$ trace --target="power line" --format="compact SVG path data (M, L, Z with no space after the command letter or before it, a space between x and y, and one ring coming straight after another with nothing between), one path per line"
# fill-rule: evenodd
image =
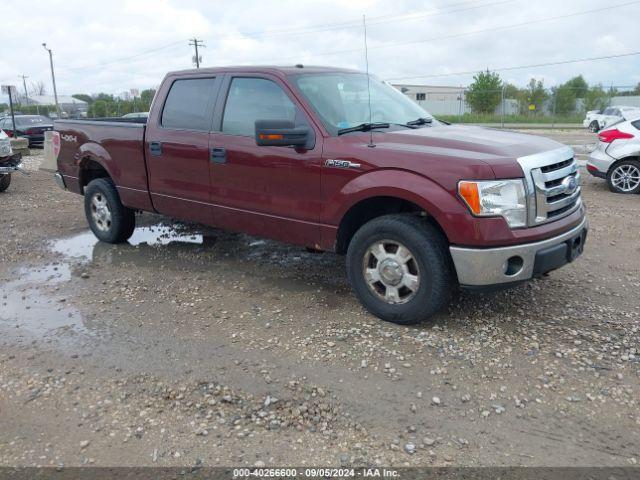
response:
M235 35L223 35L219 38L231 39L252 37L265 38L281 35L294 35L314 33L323 31L347 28L359 28L360 24L358 20L344 22L314 25L307 27L296 29L285 29L268 32L253 32ZM415 20L421 18L444 15L513 2L518 0L503 0L495 2L478 4L461 8L442 11L429 11L425 13L412 13L393 16L384 16L372 17L378 21L370 22L374 25L389 23ZM66 67L65 70L77 71L84 70L90 70L117 63L123 63L150 54L156 53L165 49L182 44L182 41L177 41L159 47L147 50L125 57L118 58L95 64L80 66L76 66ZM465 5L477 3L476 1L465 1L448 5L448 7L459 5ZM191 43L194 39L189 39ZM193 46L193 43L188 44Z
M153 53L178 45L184 45L185 40L180 40L151 49L144 51L138 53L130 56L118 58L95 64L89 65L79 66L75 66L67 67L66 70L77 71L81 70L85 70L97 68L115 63L119 63Z
M440 40L449 39L489 32L504 30L541 23L604 11L640 3L640 0L634 0L634 1L588 10L534 20L513 24L500 26L448 35L417 40L384 44L369 48L371 49L380 49L424 43ZM340 54L361 52L363 49L346 49L348 50L331 51L323 52L311 55L314 57L335 55ZM290 60L298 60L299 56L272 60L269 62L276 62Z
M567 64L602 60L607 59L619 58L640 55L640 51L621 54L577 59L576 59L525 65L496 68L487 69L493 72L515 70L529 68L534 68ZM434 74L417 76L397 77L388 78L387 81L398 80L420 79L425 78L433 78L451 76L471 75L486 70L484 69L480 69L470 71L450 73L440 74Z
M303 28L278 30L242 33L235 35L223 35L218 38L232 39L235 38L268 38L273 36L288 35L298 35L314 33L339 29L343 29L352 28L354 29L362 27L357 20L343 22L308 26ZM431 10L425 13L418 12L392 16L386 16L370 17L373 21L367 21L368 24L375 25L415 20L427 17L444 15L508 3L511 3L518 0L501 0L501 1L469 6L462 8L440 11L435 11ZM447 7L472 3L467 1L448 5Z

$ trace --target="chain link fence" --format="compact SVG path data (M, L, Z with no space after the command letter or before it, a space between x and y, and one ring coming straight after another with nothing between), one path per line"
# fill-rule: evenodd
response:
M604 109L610 106L630 106L640 108L640 93L637 87L630 86L588 87L575 88L564 85L558 87L546 88L537 83L525 88L518 88L508 85L502 88L482 90L466 87L403 85L394 86L437 118L458 123L483 123L504 125L517 123L559 125L581 125L587 111Z

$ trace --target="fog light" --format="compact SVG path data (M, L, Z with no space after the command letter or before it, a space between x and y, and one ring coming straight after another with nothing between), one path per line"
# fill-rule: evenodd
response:
M519 256L513 256L508 259L505 264L504 271L507 276L512 276L516 275L521 272L523 268L524 262L523 258Z

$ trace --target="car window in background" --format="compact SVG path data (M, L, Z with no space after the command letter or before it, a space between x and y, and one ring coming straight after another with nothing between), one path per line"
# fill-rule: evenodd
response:
M255 136L255 120L287 120L295 123L297 110L295 106L279 85L270 80L259 78L245 78L239 77L233 79L227 97L223 118L222 131L230 135Z
M214 86L215 78L200 78L194 79L176 80L172 85L166 100L161 117L161 125L166 128L170 128L203 131L210 131L212 109L210 104Z
M46 117L42 116L21 116L16 118L16 124L21 125L31 125L46 124L50 124L53 122Z

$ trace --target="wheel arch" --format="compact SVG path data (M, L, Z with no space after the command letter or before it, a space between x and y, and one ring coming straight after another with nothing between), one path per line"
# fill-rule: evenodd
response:
M339 254L345 254L354 235L364 224L378 217L391 214L409 214L424 217L425 221L434 225L441 233L446 240L447 238L446 232L430 210L423 205L416 203L414 199L410 199L403 195L394 194L374 195L359 199L348 208L343 215L338 226L335 243L335 251Z
M78 180L80 193L84 193L85 188L89 182L97 178L109 178L114 179L114 172L112 171L115 165L108 151L100 144L94 142L90 142L82 145L78 150L75 156L78 167Z
M640 162L640 152L636 155L631 155L620 158L614 161L609 167L607 171L607 174L611 173L613 169L617 167L620 164L626 161L633 161Z
M369 220L384 215L395 213L411 213L424 216L426 220L435 224L448 242L450 237L447 233L448 228L452 226L451 215L465 210L457 198L443 187L428 178L409 171L392 169L383 169L360 175L344 185L341 190L326 202L322 220L324 224L338 226L331 230L331 238L323 238L324 245L331 245L336 252L345 253L354 232Z

